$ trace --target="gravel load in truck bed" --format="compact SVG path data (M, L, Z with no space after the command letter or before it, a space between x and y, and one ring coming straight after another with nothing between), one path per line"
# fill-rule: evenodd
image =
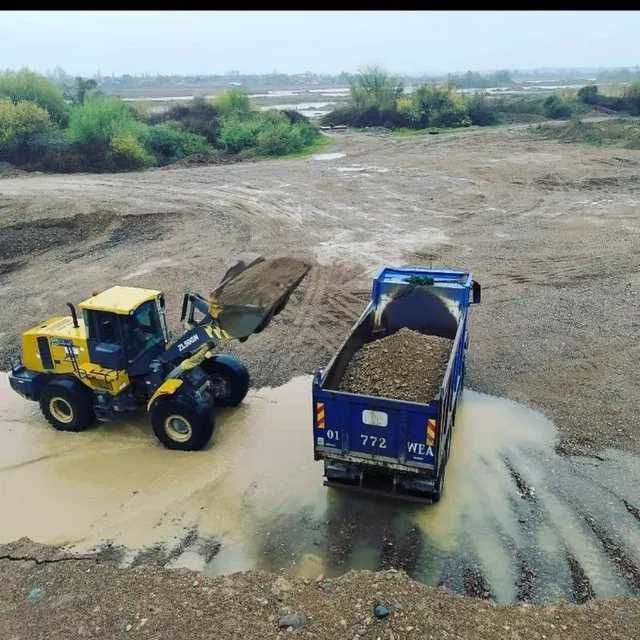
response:
M378 340L366 344L357 351L347 366L338 388L344 391L361 394L425 403L431 401L436 395L445 373L452 346L452 340L436 336L425 335L411 329L403 328L395 333Z

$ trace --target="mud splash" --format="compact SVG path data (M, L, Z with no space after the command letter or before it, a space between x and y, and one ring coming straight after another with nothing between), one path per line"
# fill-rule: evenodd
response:
M321 464L313 462L309 407L310 377L299 377L279 388L251 391L242 407L218 413L213 444L203 452L183 453L164 450L155 440L144 415L77 434L54 432L42 419L35 404L24 401L10 391L4 374L0 380L0 497L5 516L0 524L0 541L9 541L26 535L40 542L69 545L77 551L94 550L125 565L149 563L175 567L186 566L216 575L250 568L280 569L304 576L336 575L353 568L401 568L423 582L498 601L543 601L565 597L580 603L590 597L640 593L640 516L638 492L640 465L635 457L610 449L597 458L561 457L555 451L556 429L543 415L515 403L466 390L459 410L443 500L434 507L374 499L323 487Z

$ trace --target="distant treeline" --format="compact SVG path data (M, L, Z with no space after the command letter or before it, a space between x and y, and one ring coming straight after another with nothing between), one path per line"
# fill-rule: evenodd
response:
M494 87L507 87L513 85L514 81L509 71L505 70L487 74L481 74L476 72L468 71L464 74L451 74L446 78L449 84L457 88L463 88L478 89Z
M301 90L316 88L348 87L359 74L346 72L334 74L321 74L309 72L294 74L274 73L260 74L243 74L237 71L230 71L223 74L143 74L103 75L97 72L92 78L99 89L108 94L132 95L136 92L158 93L172 88L179 92L215 92L232 87L240 87L249 92L278 89ZM405 86L435 83L449 83L457 88L478 89L493 87L504 87L523 82L543 80L560 83L584 83L591 81L603 83L630 82L640 79L640 66L620 68L556 69L520 70L514 69L483 73L473 71L445 74L399 74L398 78ZM68 85L74 78L58 67L47 75L53 81L62 86Z

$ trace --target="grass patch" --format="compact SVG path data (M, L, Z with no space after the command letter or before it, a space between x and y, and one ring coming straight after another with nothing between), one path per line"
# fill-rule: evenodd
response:
M599 122L586 122L579 120L573 120L566 124L560 125L542 124L529 129L532 133L569 143L581 143L596 146L616 146L631 149L640 149L640 119L612 119Z

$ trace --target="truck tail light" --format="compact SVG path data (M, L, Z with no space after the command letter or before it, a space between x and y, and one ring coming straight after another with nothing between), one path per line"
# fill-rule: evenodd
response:
M316 424L317 428L322 429L326 428L325 415L325 406L323 402L316 402Z
M437 424L435 419L428 419L426 425L426 442L427 446L432 446L434 445L437 433Z

